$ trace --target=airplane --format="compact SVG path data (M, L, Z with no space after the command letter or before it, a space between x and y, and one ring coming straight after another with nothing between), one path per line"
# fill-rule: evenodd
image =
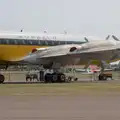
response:
M52 46L68 44L81 44L86 42L86 40L85 40L78 35L62 34L50 34L43 32L45 33L33 33L17 32L0 32L0 60L3 61L8 61L8 62L13 60L18 59L27 55L33 50L33 52L35 48L46 48Z
M91 41L83 44L77 45L79 44L63 45L58 45L53 47L45 48L44 49L38 48L31 52L32 53L24 57L20 60L19 61L28 63L32 64L36 64L40 66L44 66L42 67L48 69L52 69L55 71L52 73L45 73L47 74L45 76L46 80L52 79L50 80L54 82L61 79L61 81L63 81L65 80L65 76L64 74L59 72L59 70L61 66L72 65L77 65L83 64L85 65L89 63L89 64L93 61L99 61L101 65L101 66L104 70L103 66L104 62L105 61L109 62L120 59L120 42L111 40L107 41L108 40L101 40L97 41Z
M66 33L68 34L50 34L46 32L40 33L27 33L22 30L19 32L0 32L0 68L3 64L7 70L9 65L14 64L19 60L24 57L28 55L29 53L34 52L37 50L35 49L45 50L47 48L59 45L63 45L82 44L87 42L87 41L83 39L80 35L73 35ZM1 73L0 75L0 79L3 79L4 77Z
M116 57L118 54L117 50L119 48L118 45L116 46L116 41L99 40L96 42L96 41L90 41L88 39L81 39L81 36L69 35L69 34L48 34L48 33L41 33L41 34L33 33L24 33L24 32L15 33L0 33L0 60L1 62L4 62L5 65L8 66L9 64L36 64L40 66L43 66L45 69L53 69L54 72L52 74L49 73L45 75L45 78L48 79L50 77L52 79L52 81L55 81L59 79L64 80L65 79L65 75L64 74L59 72L58 70L60 69L61 66L65 66L65 65L85 64L91 61L92 60L102 61L102 60L111 60L114 57L116 59ZM3 82L3 78L5 77L2 74L0 75L0 82L2 81ZM116 56L114 56L114 52L116 52L117 54Z

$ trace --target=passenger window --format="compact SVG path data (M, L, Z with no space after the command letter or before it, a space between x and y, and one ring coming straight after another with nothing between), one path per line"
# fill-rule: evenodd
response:
M65 43L65 41L60 41L60 45L64 45Z
M58 41L54 41L54 45L59 45L59 42Z
M48 45L52 46L52 41L48 40L47 43L48 41Z
M23 46L24 44L25 46L25 40L21 40Z
M80 42L78 41L76 41L75 44L80 44Z
M29 42L28 41L29 45L32 45L32 40L28 40Z
M52 42L52 46L56 45L55 44L54 41L50 41Z
M41 45L41 41L39 39L38 41L38 45Z
M18 44L16 39L15 41L14 39L14 44L18 45L16 44Z
M60 41L58 41L59 46L60 45Z
M1 41L2 44L6 44L6 40L4 39L2 40Z
M9 44L9 40L6 39L6 44Z
M30 41L28 40L24 40L25 45L30 45Z
M45 41L45 45L48 45L48 41Z
M0 44L6 44L6 40L4 39L0 39Z
M37 41L36 39L35 42L36 44L34 45L38 45L39 43L38 39Z
M15 44L15 40L11 39L9 40L9 44L14 45Z
M45 45L45 41L43 40L41 40L41 45Z
M32 40L32 45L37 45L37 41L36 40Z
M73 44L75 42L71 41L67 41L67 44Z
M20 40L17 40L17 44L20 45L22 45L23 44L22 39L18 39Z

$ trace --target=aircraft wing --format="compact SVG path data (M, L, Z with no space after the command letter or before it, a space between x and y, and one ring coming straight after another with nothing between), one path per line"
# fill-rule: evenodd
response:
M80 48L82 46L78 45L73 45L73 44L71 45L61 45L52 47L44 48L37 48L32 50L30 54L28 54L28 55L21 58L16 59L12 59L8 61L5 60L1 61L0 62L0 63L4 65L4 64L7 65L5 64L10 65L16 65L20 64L18 65L34 64L50 64L54 61L56 62L57 59L60 59L58 58L64 56L65 60L66 59L70 57L67 57L68 53L74 52ZM60 63L62 61L61 59Z
M99 46L101 47L90 48L83 50L78 51L76 54L83 54L94 53L108 51L116 51L116 52L120 51L120 46L110 46L106 47L105 45L105 47Z
M42 65L49 64L53 64L53 62L58 62L65 65L66 64L70 64L74 63L74 61L77 59L75 58L72 58L72 55L69 55L69 53L72 53L78 50L79 49L81 49L81 46L79 45L75 45L71 44L73 45L61 45L47 48L41 51L39 48L36 52L24 57L23 60L23 61L28 62L32 64L44 64ZM78 59L78 56L77 58ZM73 60L73 63L72 61Z

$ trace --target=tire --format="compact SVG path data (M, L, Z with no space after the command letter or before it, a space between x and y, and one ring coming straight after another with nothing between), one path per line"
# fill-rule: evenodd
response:
M113 79L111 77L107 77L106 80L108 80L108 81Z
M105 76L103 76L103 80L107 80L107 77Z
M48 73L45 75L45 83L50 83L52 80L52 74Z
M26 77L26 82L31 81L32 81L32 78L30 77Z
M61 82L65 82L66 78L64 74L63 73L59 73L58 76L58 81Z
M74 78L74 81L78 81L78 78Z
M0 84L4 82L5 78L4 75L0 74Z
M56 74L52 74L52 82L57 82L58 80L58 75Z
M51 83L50 82L54 83L59 82L65 82L65 78L66 79L64 74L60 73L59 74L55 73L52 74L48 73L45 75L45 83L49 83L47 82Z
M38 81L38 77L35 73L33 76L33 81L36 81L34 80Z
M61 74L60 79L62 82L65 82L65 78L66 79L64 74Z
M72 77L69 76L68 79L69 83L72 79Z

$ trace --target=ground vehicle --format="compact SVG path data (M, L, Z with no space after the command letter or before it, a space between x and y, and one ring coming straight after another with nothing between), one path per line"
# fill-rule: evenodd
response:
M105 71L101 73L100 73L98 77L99 77L99 80L112 80L112 72L110 71Z

